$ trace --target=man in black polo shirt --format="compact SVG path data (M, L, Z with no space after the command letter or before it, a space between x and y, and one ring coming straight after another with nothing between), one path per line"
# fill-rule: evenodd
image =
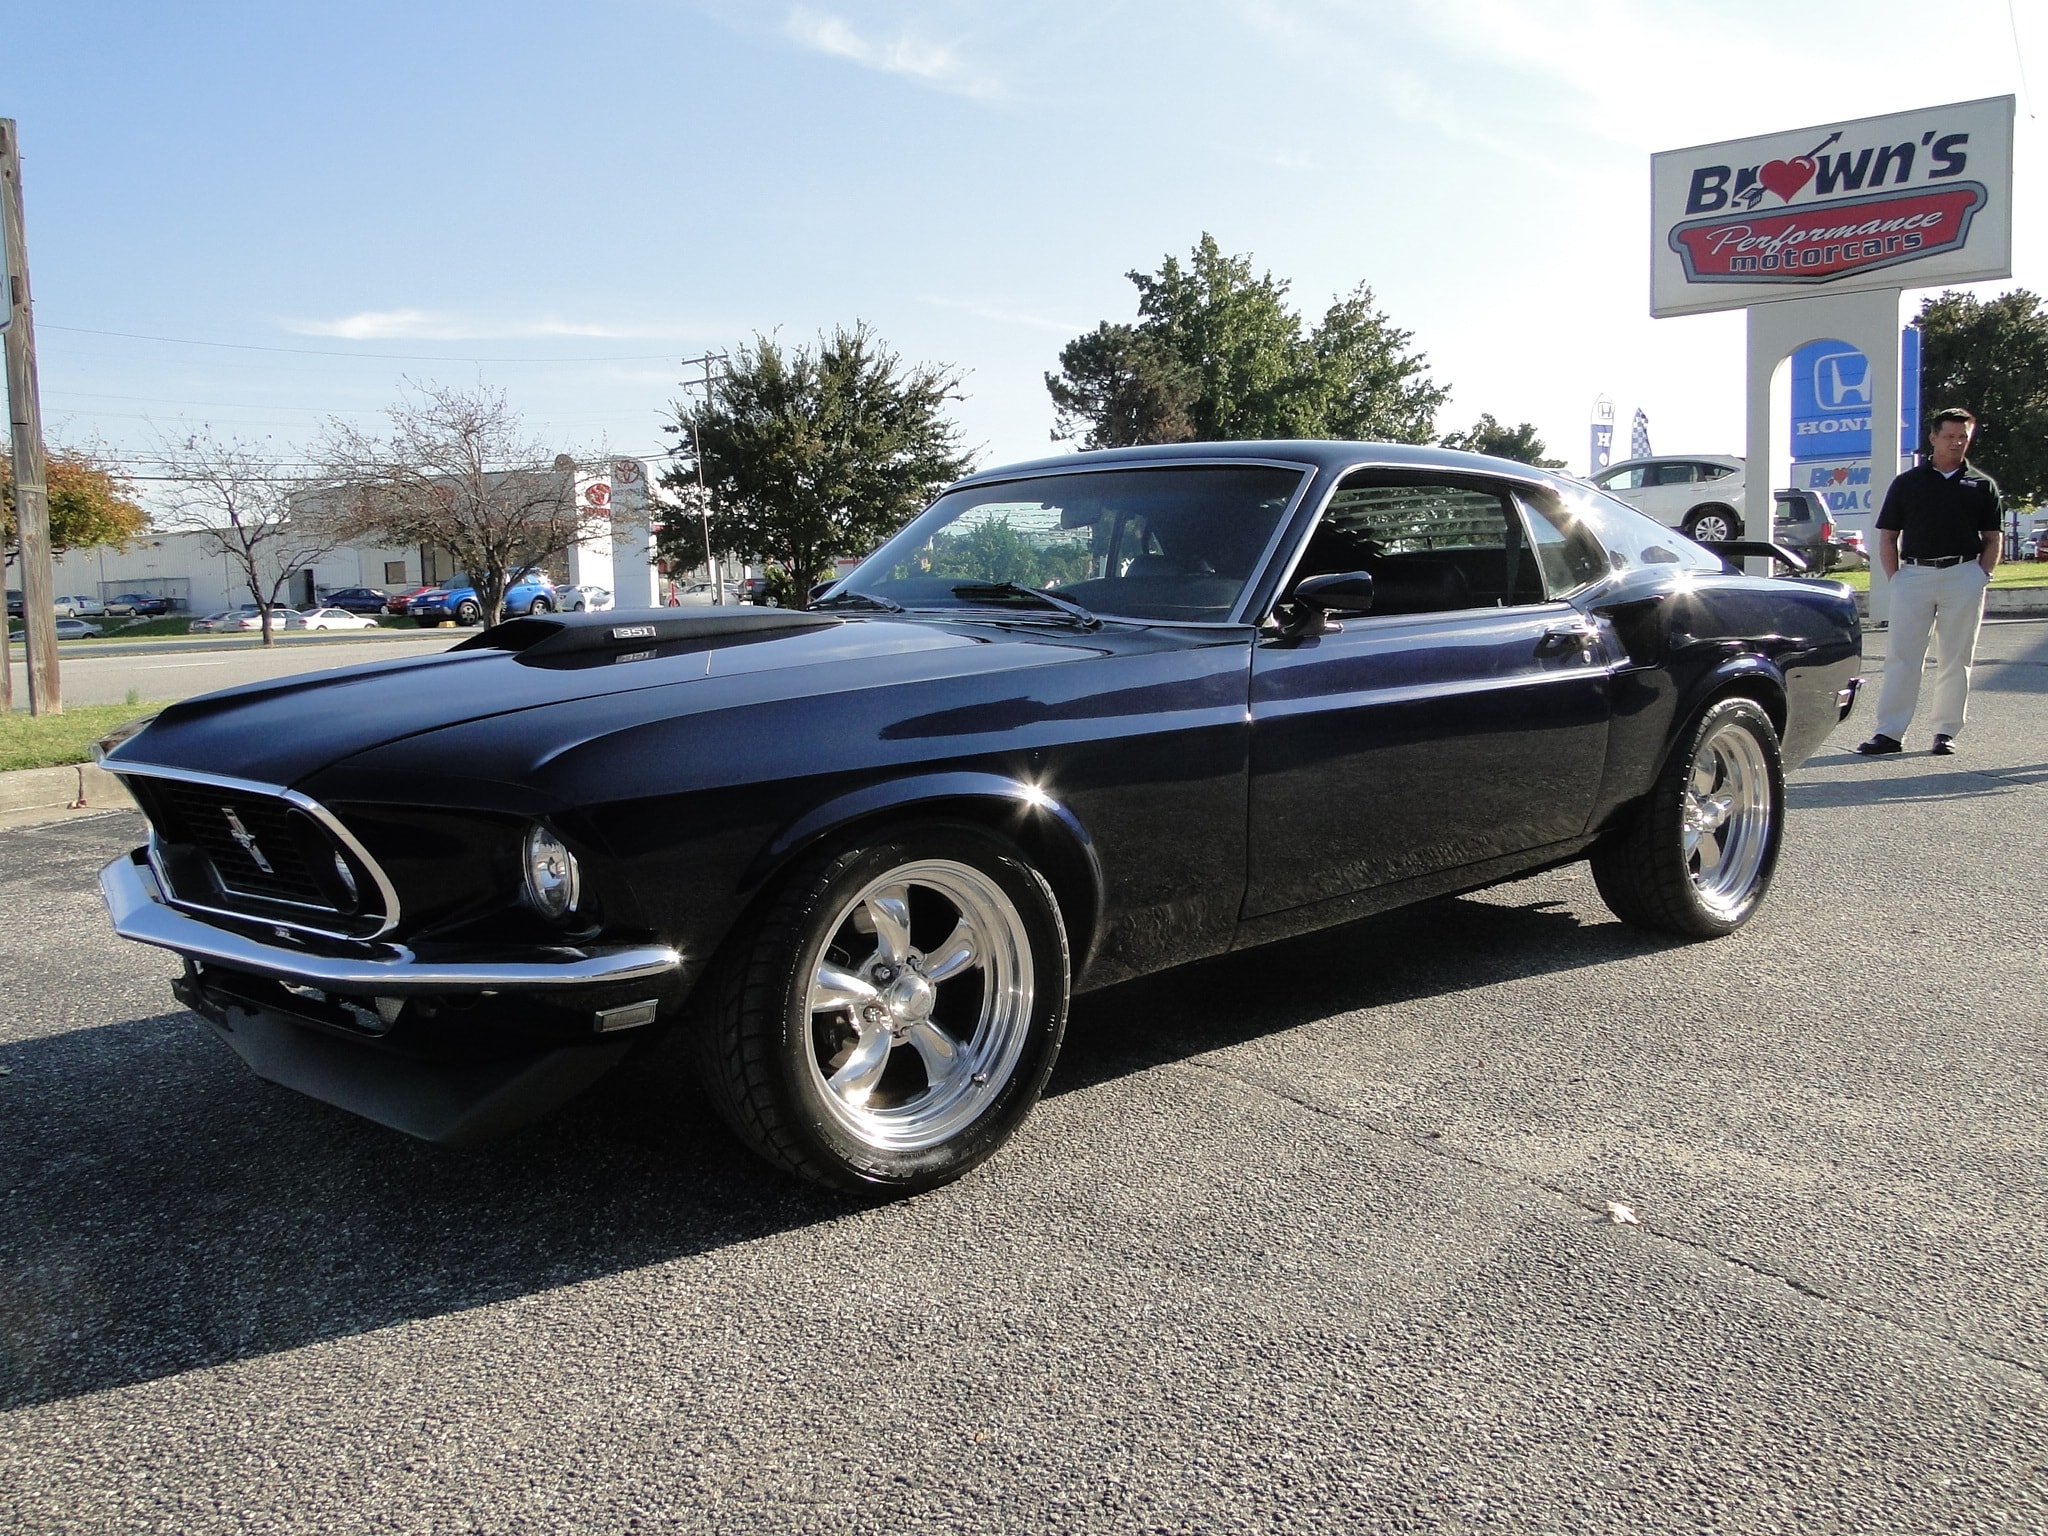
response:
M1977 420L1969 411L1953 406L1936 412L1930 424L1928 459L1892 480L1877 521L1880 560L1891 581L1889 646L1874 735L1855 749L1866 755L1897 753L1917 705L1930 629L1934 635L1937 657L1933 719L1933 755L1950 755L1965 720L1970 671L1982 618L1985 589L2002 553L2002 500L1995 482L1965 460Z

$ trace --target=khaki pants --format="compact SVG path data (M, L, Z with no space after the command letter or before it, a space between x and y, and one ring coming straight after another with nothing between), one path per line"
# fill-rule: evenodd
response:
M1936 735L1958 736L1965 722L1971 666L1982 620L1988 576L1974 558L1946 568L1902 564L1891 583L1888 651L1875 725L1875 732L1901 741L1917 707L1930 631L1935 642L1936 668L1931 728Z

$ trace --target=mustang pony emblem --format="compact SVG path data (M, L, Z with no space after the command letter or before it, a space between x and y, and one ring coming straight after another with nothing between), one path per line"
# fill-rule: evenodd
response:
M221 810L233 838L265 874L275 874L274 868L262 851L254 836L248 831L232 807L222 806Z

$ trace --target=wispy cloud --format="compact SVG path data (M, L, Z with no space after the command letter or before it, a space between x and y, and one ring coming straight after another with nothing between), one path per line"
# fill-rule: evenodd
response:
M366 310L332 319L293 319L282 322L294 334L356 340L507 340L553 338L668 339L693 335L693 330L669 325L623 325L567 320L549 317L523 320L490 320L419 309Z
M949 45L924 39L905 31L888 40L864 36L843 18L802 5L790 10L782 30L785 37L803 47L883 73L901 75L938 89L977 98L994 98L1003 94L1000 82L976 71Z

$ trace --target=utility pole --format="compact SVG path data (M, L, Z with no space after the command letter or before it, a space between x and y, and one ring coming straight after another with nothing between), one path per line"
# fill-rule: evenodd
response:
M14 119L0 118L0 246L4 252L7 317L4 342L30 712L37 715L61 713L62 705L54 619L54 588L48 512L46 468L41 425L17 131ZM0 670L0 706L12 708L11 659Z
M713 604L722 606L724 602L723 592L722 565L714 562L709 523L711 507L711 495L696 417L691 422L692 445L696 460L701 495L700 508L707 573L711 579ZM706 410L712 400L712 365L714 357L723 362L723 355L707 354L697 360L702 364Z

